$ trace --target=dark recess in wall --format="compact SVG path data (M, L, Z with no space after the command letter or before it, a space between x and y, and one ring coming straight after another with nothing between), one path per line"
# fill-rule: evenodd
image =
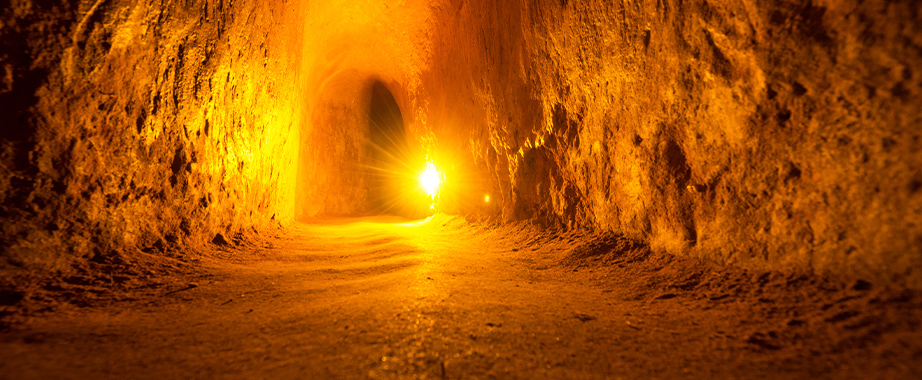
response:
M369 213L408 216L416 215L401 195L409 168L410 156L403 117L395 98L383 83L375 82L371 87L371 100L368 113L369 139L367 144L369 153L366 168L369 180L368 203Z

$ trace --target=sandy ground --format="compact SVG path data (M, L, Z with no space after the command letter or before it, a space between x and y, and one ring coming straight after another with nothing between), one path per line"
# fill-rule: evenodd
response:
M864 282L840 282L803 275L730 269L650 253L645 247L623 239L580 232L545 231L526 224L500 227L470 224L461 219L439 215L426 220L410 222L383 218L338 220L296 226L287 235L272 239L270 248L223 247L201 257L193 272L122 293L119 299L56 307L53 311L33 314L0 332L0 379L56 378L433 378L437 379L512 378L913 378L922 368L922 335L919 328L922 303L917 292L876 288Z

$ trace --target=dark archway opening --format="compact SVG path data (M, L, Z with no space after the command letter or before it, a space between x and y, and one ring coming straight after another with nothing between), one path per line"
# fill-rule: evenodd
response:
M371 99L368 117L369 126L368 159L368 208L370 213L396 215L411 217L412 213L401 194L406 186L409 157L409 151L403 118L395 98L382 82L375 82L371 88Z

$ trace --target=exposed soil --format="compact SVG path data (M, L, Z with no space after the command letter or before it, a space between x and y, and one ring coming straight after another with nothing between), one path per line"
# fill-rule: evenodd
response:
M0 377L13 379L52 378L734 378L913 378L922 368L922 298L919 293L884 289L862 281L844 283L802 274L747 271L653 253L643 244L610 235L595 235L580 231L546 231L527 224L497 226L468 223L462 219L440 215L418 222L377 219L332 220L295 226L288 234L270 239L268 246L214 244L211 251L185 257L196 266L178 264L170 275L151 273L127 276L121 283L137 286L77 286L43 290L72 302L56 305L33 294L4 306L9 324L0 335Z

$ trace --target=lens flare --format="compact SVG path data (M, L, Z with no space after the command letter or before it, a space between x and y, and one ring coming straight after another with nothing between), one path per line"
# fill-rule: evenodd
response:
M434 200L438 194L439 188L441 181L440 175L434 164L430 161L429 161L419 177L420 187Z

